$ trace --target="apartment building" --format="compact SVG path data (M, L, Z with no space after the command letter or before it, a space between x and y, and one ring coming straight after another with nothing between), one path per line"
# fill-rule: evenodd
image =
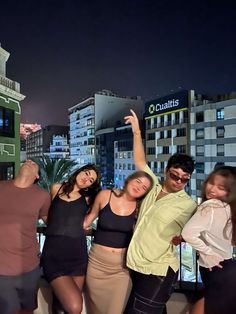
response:
M69 159L69 144L68 135L53 135L51 144L50 145L49 152L48 156L53 159Z
M0 46L0 179L12 179L18 171L20 164L20 119L21 111L20 102L26 97L20 93L20 83L13 81L6 77L6 64L9 58L10 53L5 50Z
M97 92L92 96L77 104L69 109L70 139L70 158L77 161L80 167L88 163L95 163L99 166L96 159L96 140L95 142L96 135L99 130L107 129L123 123L123 117L129 113L130 108L133 108L139 116L143 106L143 103L140 97L125 97L119 96L108 90L104 90Z
M68 126L54 125L50 125L45 127L44 127L39 130L32 133L27 136L26 141L26 151L27 159L29 159L33 157L40 157L44 154L50 155L50 146L53 140L53 136L60 135L68 136Z
M231 92L231 93L210 98L203 97L199 95L195 100L191 109L191 115L190 119L191 129L190 144L191 154L195 156L196 166L196 170L193 176L192 185L192 195L196 197L196 199L200 199L202 184L208 174L218 165L226 164L227 165L236 166L236 92Z
M133 136L132 129L130 125L126 125L116 128L114 146L114 183L117 188L123 188L125 179L133 172L135 171L135 167L133 159Z
M189 114L191 106L194 100L194 91L189 91L185 90L149 101L145 105L145 112L144 116L145 120L145 130L146 156L148 164L155 173L158 174L161 180L164 178L164 170L167 164L169 157L176 152L190 154L190 137Z

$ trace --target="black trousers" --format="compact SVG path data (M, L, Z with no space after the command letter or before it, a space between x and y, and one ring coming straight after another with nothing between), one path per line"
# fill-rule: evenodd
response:
M205 314L236 314L236 260L229 259L224 261L220 263L224 268L213 267L211 272L208 268L200 267L201 277L205 287L204 291L205 305Z
M166 314L166 304L173 290L173 287L177 280L178 272L175 273L169 266L166 276L147 275L133 271L132 276L133 286L130 297L127 304L124 314Z

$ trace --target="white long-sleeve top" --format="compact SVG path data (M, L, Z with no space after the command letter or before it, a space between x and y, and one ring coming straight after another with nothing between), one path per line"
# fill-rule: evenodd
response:
M187 242L195 249L199 252L199 258L198 263L202 266L208 268L218 265L220 261L232 258L232 247L231 243L232 231L232 226L230 220L230 206L222 201L214 199L206 201L199 206L196 212L183 228L182 232L182 236L186 242Z

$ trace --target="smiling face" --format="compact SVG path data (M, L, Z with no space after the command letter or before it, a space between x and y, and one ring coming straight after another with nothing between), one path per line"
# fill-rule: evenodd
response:
M128 192L130 196L137 199L143 197L149 190L152 184L152 182L146 177L138 177L133 179L132 179L128 182L127 187L127 194Z
M77 174L76 181L77 186L81 189L85 189L91 186L97 179L97 175L95 171L91 169L86 169Z
M206 192L206 199L215 199L224 200L228 194L228 190L226 188L226 178L220 175L215 174L206 184L206 188L205 186Z
M166 191L171 192L177 192L183 189L188 182L190 178L190 174L189 173L184 171L180 168L177 168L171 167L167 169L166 170L166 177L164 185Z

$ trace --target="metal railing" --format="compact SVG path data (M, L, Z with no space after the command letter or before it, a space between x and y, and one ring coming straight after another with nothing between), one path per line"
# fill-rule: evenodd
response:
M199 273L197 261L197 256L196 251L192 250L191 246L183 242L177 248L179 259L180 266L179 269L179 277L175 289L180 292L185 291L197 291L202 289L202 284L201 279ZM43 248L45 238L44 233L46 226L39 226L37 229L37 238L39 242L41 253ZM87 245L89 250L92 244L93 238L93 232L90 232L87 236Z

